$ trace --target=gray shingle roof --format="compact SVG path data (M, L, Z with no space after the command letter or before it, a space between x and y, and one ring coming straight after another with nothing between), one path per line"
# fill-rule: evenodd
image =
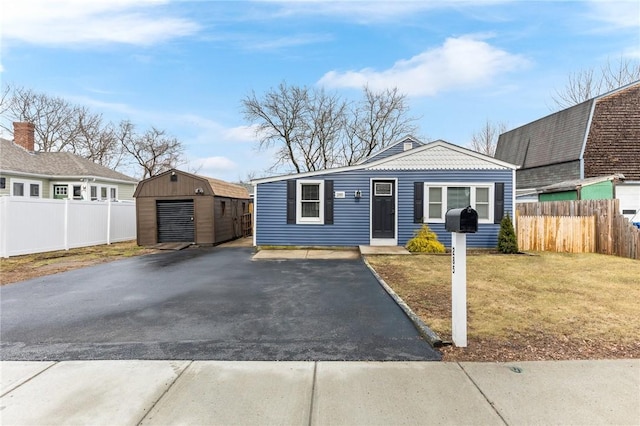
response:
M68 152L30 152L8 140L0 138L0 171L26 173L46 177L95 177L134 183L138 180Z
M526 168L536 167L550 164L566 162L579 159L585 139L590 114L594 100L592 99L559 112L550 115L500 135L495 152L495 158Z

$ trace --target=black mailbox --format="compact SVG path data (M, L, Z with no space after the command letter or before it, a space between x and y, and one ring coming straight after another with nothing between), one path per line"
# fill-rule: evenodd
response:
M476 211L470 207L463 208L451 209L446 212L445 219L445 229L450 232L463 233L476 233L478 229L478 216Z

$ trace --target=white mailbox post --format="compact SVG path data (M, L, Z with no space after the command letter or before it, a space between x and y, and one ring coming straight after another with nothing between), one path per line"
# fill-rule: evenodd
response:
M454 232L452 235L451 260L452 288L452 339L454 344L459 347L467 347L467 307L466 284L466 234Z
M466 233L477 233L478 219L477 212L469 206L466 208L452 209L447 212L445 218L445 226L446 230L452 232L451 255L452 287L452 339L454 344L459 347L467 347L467 307L466 284Z

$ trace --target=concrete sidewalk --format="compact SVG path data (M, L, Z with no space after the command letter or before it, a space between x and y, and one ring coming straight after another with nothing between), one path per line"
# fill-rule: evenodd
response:
M492 363L386 362L236 362L214 361L126 361L0 362L0 424L5 425L41 424L106 424L111 425L164 424L234 424L349 425L448 424L519 425L523 424L640 425L640 360L612 360L608 361L580 361Z
M260 250L253 255L253 260L275 260L298 259L357 259L364 255L408 255L412 254L403 247L397 246L366 246L362 245L355 248L346 248L333 250L331 249L306 249L302 248L290 249L266 249Z

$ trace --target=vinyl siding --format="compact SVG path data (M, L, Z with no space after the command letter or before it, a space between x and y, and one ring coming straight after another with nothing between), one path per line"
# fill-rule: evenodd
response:
M380 152L374 154L361 163L365 164L369 163L383 159L400 153L405 152L404 147L404 142L412 142L412 149L413 149L418 147L422 145L413 140L407 139L395 144Z
M513 216L512 203L513 195L512 170L490 170L476 171L472 170L432 171L381 171L357 170L319 176L315 179L334 180L334 191L344 191L347 196L343 199L334 199L334 225L286 224L286 181L269 182L258 184L256 227L256 245L336 246L347 246L368 245L370 241L370 180L380 178L398 178L397 197L398 201L397 218L397 227L398 245L404 245L413 235L414 231L420 228L421 224L413 223L413 194L414 182L458 182L462 183L505 182L505 212ZM467 243L470 247L496 247L499 225L489 224L480 224L478 234L468 234ZM442 223L428 224L438 235L440 241L448 247L451 243L451 234L446 232ZM357 189L363 193L360 199L354 198L354 193Z
M118 189L118 199L121 200L129 200L133 201L134 200L133 196L136 186L135 184L122 184L122 183L117 185ZM103 184L107 184L106 182Z

